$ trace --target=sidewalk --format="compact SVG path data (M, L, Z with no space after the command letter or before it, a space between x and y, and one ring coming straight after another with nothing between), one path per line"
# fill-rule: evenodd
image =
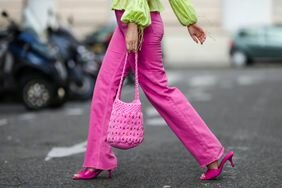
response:
M193 67L228 67L230 63L229 62L228 49L229 51L229 36L226 34L221 34L219 33L215 35L207 33L207 38L205 44L201 45L194 43L190 37L187 32L180 32L179 35L172 33L165 34L163 41L165 56L165 62L168 67L178 68Z

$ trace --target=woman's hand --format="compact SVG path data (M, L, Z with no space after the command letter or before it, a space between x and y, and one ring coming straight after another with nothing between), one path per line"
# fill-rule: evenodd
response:
M126 46L128 51L131 52L136 52L138 47L138 28L137 24L133 23L128 23L128 28L126 34Z
M204 31L201 27L196 24L192 24L192 25L187 26L188 31L193 40L197 43L200 42L202 45L206 39L206 35Z

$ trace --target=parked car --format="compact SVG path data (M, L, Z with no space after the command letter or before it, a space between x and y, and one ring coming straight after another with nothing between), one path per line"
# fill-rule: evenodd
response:
M54 26L50 24L47 29L48 39L49 44L58 49L61 59L64 63L68 74L68 89L67 93L69 99L84 100L91 99L96 79L99 69L98 60L94 53L89 50L76 38L70 28L64 27L59 22ZM50 16L54 16L52 15L55 14L50 12Z
M20 97L27 108L31 110L38 110L50 106L60 106L65 103L66 79L66 71L62 62L58 61L55 50L51 49L48 45L42 43L27 30L23 30L9 17L7 12L3 11L1 16L9 20L9 26L0 32L0 91L1 95L13 93L14 97Z
M247 28L242 29L235 33L232 38L230 49L230 54L231 62L232 66L239 67L253 65L257 60L278 61L282 61L282 26L278 25L272 26L266 26Z

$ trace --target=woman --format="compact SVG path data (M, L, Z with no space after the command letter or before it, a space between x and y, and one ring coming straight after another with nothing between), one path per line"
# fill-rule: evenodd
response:
M162 52L161 43L163 36L163 23L159 12L164 8L159 0L112 0L112 9L115 10L117 25L103 61L99 74L97 78L92 100L87 146L83 166L73 177L73 179L92 179L96 177L104 170L108 170L110 178L113 169L117 168L117 159L110 145L105 141L107 128L113 103L121 74L126 52L131 52L138 53L138 65L139 83L147 98L165 120L171 129L181 141L185 147L193 156L202 168L207 167L207 171L201 175L200 179L213 179L220 175L225 162L229 160L234 167L232 160L233 152L227 153L219 165L218 160L224 155L224 148L180 90L178 88L168 86L167 77L162 62ZM197 25L197 17L191 4L190 0L169 0L171 6L180 23L187 28L189 34L195 42L203 44L206 38L205 33L201 27ZM130 69L134 70L134 56L129 56L129 61L126 68L126 76Z

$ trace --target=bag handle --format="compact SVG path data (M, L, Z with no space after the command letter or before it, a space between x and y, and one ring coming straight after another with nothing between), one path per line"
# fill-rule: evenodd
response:
M140 99L139 98L139 90L138 85L139 87L138 76L138 52L135 52L135 96L134 100ZM126 64L128 60L128 58L129 52L126 52L124 64L121 77L117 93L116 98L119 98L120 100L121 90L122 84L124 80L124 76Z

